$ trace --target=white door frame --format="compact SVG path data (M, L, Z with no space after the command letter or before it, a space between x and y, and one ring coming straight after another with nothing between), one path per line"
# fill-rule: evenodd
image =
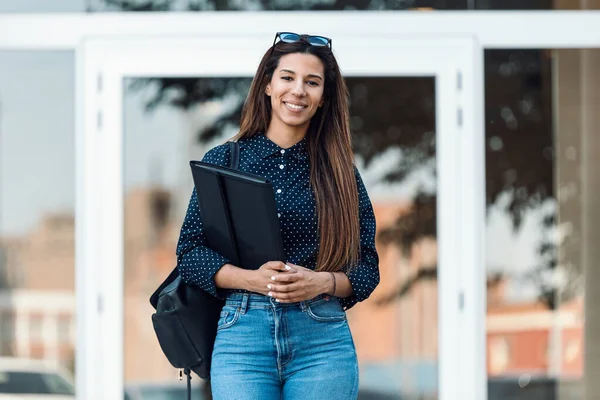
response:
M141 13L118 12L35 14L0 14L0 49L67 50L76 50L84 37L136 35L162 37L176 35L245 35L247 27L252 25L252 31L271 35L278 30L297 31L325 34L333 21L342 35L366 32L381 36L411 34L416 36L473 35L484 49L513 49L520 48L543 49L566 48L597 48L600 41L600 10L572 11L510 11L490 10L470 11L403 12L393 11L361 12L336 11L328 12L311 11L303 12L163 12Z
M334 51L345 76L436 76L437 177L438 182L439 394L441 400L460 399L480 400L485 397L486 376L484 358L484 287L474 290L474 279L484 279L482 265L484 201L483 160L483 127L482 50L470 36L435 36L425 38L407 35L379 36L358 29L352 34L339 32L345 24L341 22L330 24L325 34L334 38ZM78 370L78 399L116 399L123 394L123 194L123 78L130 77L174 76L253 76L263 53L272 42L273 34L254 33L248 20L245 35L161 37L131 36L87 39L82 45L81 60L83 67L81 79L84 103L84 155L87 179L94 184L95 194L84 201L97 212L86 223L87 230L95 235L81 239L95 248L93 256L86 257L86 270L92 272L78 289L89 295L85 330L77 349L88 368Z

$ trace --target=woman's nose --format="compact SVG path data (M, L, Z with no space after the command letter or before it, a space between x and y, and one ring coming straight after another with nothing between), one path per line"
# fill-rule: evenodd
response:
M303 82L297 81L293 88L292 89L291 93L296 96L300 97L305 95L305 92Z

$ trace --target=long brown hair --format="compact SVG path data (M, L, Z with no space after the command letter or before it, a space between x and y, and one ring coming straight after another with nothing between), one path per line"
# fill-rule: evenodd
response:
M260 63L242 111L240 130L233 140L250 138L258 134L267 132L272 114L270 99L264 91L270 81L281 57L287 54L298 53L312 54L320 59L324 66L325 76L323 103L311 120L307 134L307 145L310 163L310 182L315 196L318 221L319 247L316 271L337 271L354 267L358 264L360 249L359 204L354 165L354 157L352 149L348 105L348 90L334 55L327 46L311 46L305 39L294 43L278 42L266 52Z

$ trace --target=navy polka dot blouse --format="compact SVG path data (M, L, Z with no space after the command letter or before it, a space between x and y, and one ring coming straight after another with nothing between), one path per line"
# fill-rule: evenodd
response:
M306 143L306 138L288 149L283 149L261 133L252 138L239 141L240 149L240 170L263 176L271 180L273 185L287 261L311 269L315 269L318 246L318 226L314 195L309 183L309 162ZM230 262L224 257L207 247L198 206L197 196L194 188L177 245L178 269L182 278L188 284L198 285L203 289L217 297L222 297L223 293L215 287L214 275L225 264ZM368 297L379 283L378 255L375 246L376 223L371 203L359 173L355 168L359 196L361 249L359 266L351 270L348 276L353 289L353 295L339 300L346 310ZM222 166L229 166L230 153L228 143L214 147L203 158L204 162Z

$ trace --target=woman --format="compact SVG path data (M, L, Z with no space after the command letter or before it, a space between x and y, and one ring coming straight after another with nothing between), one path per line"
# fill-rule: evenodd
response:
M269 178L273 183L287 260L267 262L257 270L242 269L207 247L198 208L196 193L192 194L177 249L179 272L186 283L198 285L208 292L226 300L219 320L211 367L211 384L214 399L239 400L319 399L340 400L356 399L358 389L358 362L345 311L371 294L379 282L378 257L374 243L375 221L371 203L359 174L353 163L346 86L331 48L331 40L320 36L278 33L272 46L263 57L253 81L242 114L240 133L233 138L240 144L240 169ZM223 166L229 166L229 146L224 144L209 150L202 161Z

